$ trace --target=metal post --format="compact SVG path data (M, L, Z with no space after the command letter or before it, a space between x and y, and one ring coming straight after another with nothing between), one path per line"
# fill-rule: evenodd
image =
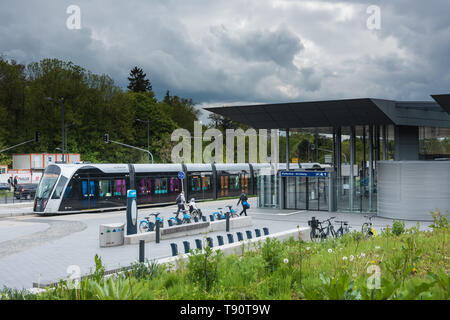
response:
M145 240L140 240L139 243L139 262L143 263L145 258Z
M286 128L286 170L289 171L289 157L290 153L289 148L289 128Z
M383 125L382 129L383 135L383 160L388 160L387 153L387 125Z
M373 128L374 130L373 125L369 125L369 175L369 181L368 185L369 189L369 212L372 211L372 202L373 182Z
M64 116L64 99L61 99L62 111L62 162L65 162L65 133Z
M155 241L156 243L160 243L160 223L158 222L156 222L155 231Z
M354 126L351 126L350 143L350 195L349 200L350 210L353 211L354 203L354 173L355 153L355 137L356 135Z
M228 211L226 214L226 232L229 232L230 230L230 214Z

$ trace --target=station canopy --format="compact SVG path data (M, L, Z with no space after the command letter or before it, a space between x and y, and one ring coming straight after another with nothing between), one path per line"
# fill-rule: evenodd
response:
M398 101L369 98L335 100L268 104L237 106L208 107L203 109L258 129L312 128L375 125L395 125L450 128L450 94L431 96L437 101Z

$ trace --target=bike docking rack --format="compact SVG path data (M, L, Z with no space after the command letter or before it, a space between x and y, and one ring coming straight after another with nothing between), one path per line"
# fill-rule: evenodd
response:
M124 243L125 245L132 244L138 244L140 240L145 240L145 242L157 242L157 235L159 235L159 240L177 238L220 231L224 231L228 232L232 229L238 229L252 226L252 220L251 216L247 216L209 221L205 221L206 217L204 215L199 222L184 223L180 225L179 224L170 226L171 227L166 226L159 228L159 232L157 232L158 227L155 224L155 231L151 231L129 235L125 235Z

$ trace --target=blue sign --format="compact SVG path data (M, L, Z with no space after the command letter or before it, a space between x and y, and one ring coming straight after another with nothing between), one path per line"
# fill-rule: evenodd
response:
M180 179L184 179L184 172L180 171L178 174L178 178Z
M281 177L328 177L329 175L329 173L328 172L320 171L281 171Z
M136 190L128 190L127 193L127 198L136 198Z

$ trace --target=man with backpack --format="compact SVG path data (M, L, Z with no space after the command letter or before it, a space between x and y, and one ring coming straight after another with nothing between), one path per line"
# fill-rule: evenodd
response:
M180 191L182 192L177 196L176 201L176 202L178 206L177 215L180 211L181 210L185 210L185 206L184 205L186 202L184 195L184 191Z
M243 208L239 215L242 216L243 212L247 217L247 213L246 210L250 208L250 206L248 202L247 203L248 198L244 191L242 193L237 204L237 207L241 202L242 204L242 208Z

